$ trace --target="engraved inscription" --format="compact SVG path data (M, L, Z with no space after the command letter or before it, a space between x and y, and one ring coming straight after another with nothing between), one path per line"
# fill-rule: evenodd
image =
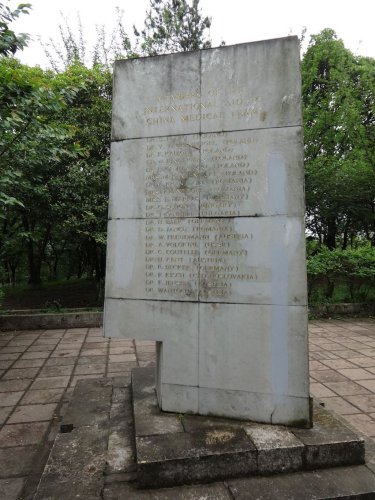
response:
M230 218L209 218L205 219L191 218L186 219L168 218L145 220L145 255L144 270L145 296L151 298L156 296L161 300L187 300L191 301L204 300L229 301L238 300L238 285L245 287L247 295L251 294L255 284L262 284L270 281L270 271L252 264L249 254L254 244L254 234L248 230L236 228L235 220Z
M213 87L203 94L199 90L195 89L185 92L178 92L171 94L156 96L154 102L143 107L142 113L146 127L155 126L162 126L166 124L171 124L192 122L199 121L225 120L229 118L245 121L254 116L259 115L261 120L264 113L263 106L262 97L258 96L248 95L248 90L245 85L237 84L228 83L226 87Z
M199 257L199 219L195 218L186 219L172 218L173 219L150 219L145 221L145 289L146 296L157 295L159 299L196 300L198 287L198 265L196 261Z
M146 160L144 181L145 185L145 214L147 218L168 217L187 217L198 216L199 194L199 163L200 153L199 136L179 136L175 137L155 138L146 139Z
M259 181L265 191L267 179L261 170L263 166L253 159L252 153L258 145L259 139L257 133L251 132L227 133L229 132L171 137L159 137L146 139L146 155L144 171L144 184L145 188L144 211L146 218L171 217L194 217L198 216L211 217L219 216L228 217L246 215L251 211L256 212L257 207L252 208L258 196Z
M244 133L235 134L225 133L202 134L201 148L202 146L201 174L200 215L205 216L234 216L243 215L244 207L249 206L254 188L254 182L258 174L258 169L250 155L251 147L257 144L258 140L254 134Z
M214 219L201 219L200 234L205 238L201 240L200 251L200 292L199 299L204 300L230 300L236 290L236 284L241 283L245 284L247 289L254 283L264 280L269 273L264 269L249 265L249 252L254 244L254 234L245 228L239 231L235 226L234 218L216 218Z

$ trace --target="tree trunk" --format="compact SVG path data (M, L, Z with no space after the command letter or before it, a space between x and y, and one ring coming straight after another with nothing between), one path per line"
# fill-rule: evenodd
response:
M345 228L343 238L342 250L346 250L347 249L348 241L348 230L349 229Z
M11 281L9 270L9 266L7 262L3 262L4 273L5 277L5 282L10 285Z
M39 258L35 258L35 257L32 251L28 252L29 275L29 284L33 285L37 285L41 283L41 261Z
M329 218L327 225L327 229L324 242L328 249L333 250L336 248L336 237L337 229L336 222L335 218L331 218L330 220Z
M10 269L11 273L11 285L14 286L15 286L16 282L16 273L17 265L15 264L9 264Z
M36 285L41 283L41 270L42 262L44 255L50 232L50 226L48 226L43 239L39 245L34 244L31 238L28 239L27 244L27 252L29 271L29 284ZM25 230L29 230L30 225L29 225L28 221L24 221Z

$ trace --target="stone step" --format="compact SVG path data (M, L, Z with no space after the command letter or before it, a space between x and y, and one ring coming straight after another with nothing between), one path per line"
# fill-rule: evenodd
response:
M161 412L158 407L154 385L154 368L139 368L132 371L133 403L138 483L143 488L151 488L228 479L244 476L265 475L333 467L364 464L365 455L364 440L329 412L319 406L314 406L314 426L310 429L304 429L255 423L214 417L205 417Z
M352 466L305 472L282 474L265 477L256 477L232 480L226 483L215 483L200 485L184 486L151 490L140 490L134 484L122 482L106 485L103 492L103 500L131 499L136 500L191 500L196 499L217 500L337 500L371 500L375 499L374 476L365 466Z

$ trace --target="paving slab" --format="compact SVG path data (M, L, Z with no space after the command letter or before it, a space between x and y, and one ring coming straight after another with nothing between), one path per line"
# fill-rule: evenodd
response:
M7 425L4 425L0 431L0 447L11 447L32 445L41 443L49 427L49 422L34 422L32 423L23 423Z
M88 427L83 427L74 430L70 433L57 435L40 484L34 500L43 500L55 498L61 500L81 499L90 500L99 500L102 487L104 464L105 466L107 441L105 431Z
M25 482L25 478L10 478L8 479L0 479L0 498L3 500L19 500L21 491L22 491Z
M343 467L311 472L306 472L275 476L250 478L228 482L229 488L235 500L248 500L252 498L259 500L311 500L324 499L328 500L340 499L355 500L364 499L369 500L374 498L374 475L365 465L356 467Z
M68 385L70 377L68 376L57 376L55 377L44 377L36 378L31 387L32 390L43 389L60 388L65 387Z
M30 404L22 406L18 406L12 414L8 421L9 424L27 422L50 421L54 417L54 413L57 406L56 404Z
M104 380L96 379L92 380L82 380L77 385L72 397L70 405L63 418L61 425L62 432L68 432L75 428L79 428L85 426L96 426L102 429L108 422L110 413L112 393L112 384L110 380L102 379Z
M6 420L9 415L13 410L13 407L9 406L7 407L0 407L0 425L4 424Z
M0 448L0 464L1 462L0 475L1 478L7 478L17 476L26 476L32 472L34 459L38 451L39 445L32 445L30 446L12 447L12 449L4 448Z
M0 393L0 407L5 407L12 406L18 403L24 393L24 391L15 391L13 392L8 392Z
M0 393L17 391L21 391L25 389L31 384L32 380L28 379L17 379L13 380L5 380L0 381Z

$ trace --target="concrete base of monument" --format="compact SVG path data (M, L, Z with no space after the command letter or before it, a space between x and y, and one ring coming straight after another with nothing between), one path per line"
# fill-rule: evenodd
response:
M132 386L137 472L137 480L141 487L159 487L198 482L205 482L254 475L265 475L348 465L358 465L364 463L365 452L364 441L329 412L319 406L314 407L314 428L304 429L255 423L221 418L161 412L158 407L155 393L153 368L140 368L132 371Z
M299 429L222 419L160 412L157 405L154 384L154 367L133 370L131 386L126 378L80 380L74 391L72 399L61 424L61 433L57 435L34 500L57 498L61 500L76 498L111 500L125 498L144 500L169 500L205 498L210 500L249 499L322 499L375 498L375 445L366 443L366 464L364 440L338 419L320 407L315 407L314 429Z

